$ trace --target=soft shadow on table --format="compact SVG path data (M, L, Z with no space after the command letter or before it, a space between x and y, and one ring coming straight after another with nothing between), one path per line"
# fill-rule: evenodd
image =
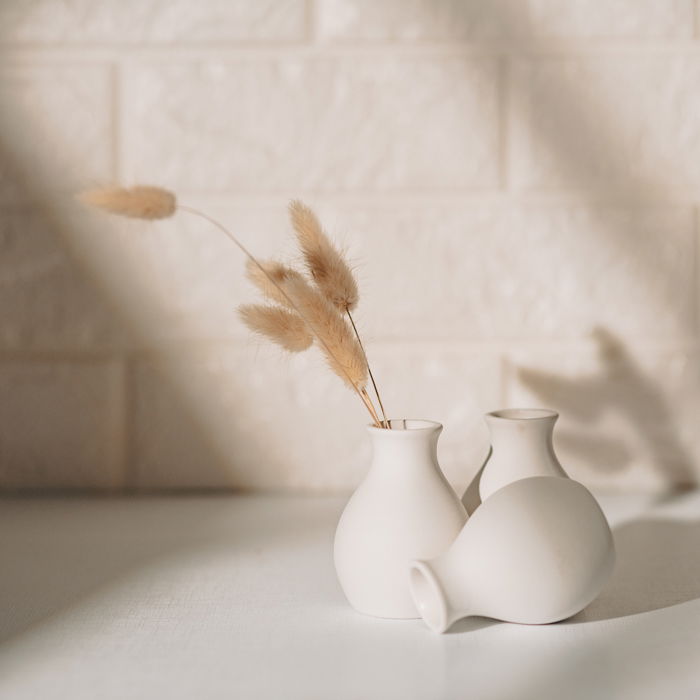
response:
M175 507L168 509L163 501L155 500L146 507L143 502L95 499L81 500L65 498L45 502L25 499L4 501L0 525L5 529L0 535L0 553L3 571L0 579L0 643L4 643L36 625L81 603L139 570L162 562L164 558L181 555L201 543L211 529L211 515L202 509L183 507L174 518Z
M0 647L20 636L82 606L99 606L102 595L114 586L139 586L140 573L154 566L172 572L175 578L183 560L209 556L228 557L246 550L256 556L273 556L275 552L315 537L327 536L321 524L325 517L324 504L309 500L301 515L293 502L281 500L279 506L261 517L259 498L232 499L215 496L170 498L83 499L3 499L0 503Z
M650 518L626 523L613 530L617 559L612 577L598 598L584 610L561 624L580 623L607 620L648 612L691 601L700 598L700 521L690 521ZM449 629L448 634L456 634L472 632L500 622L475 616L458 621Z
M700 598L700 521L688 521L650 518L628 522L613 530L617 554L615 569L611 579L598 598L583 611L565 622L588 622L618 618L656 610Z
M455 622L444 634L458 634L477 631L498 624L502 624L500 621L490 618L474 616L476 617L472 617L464 618Z

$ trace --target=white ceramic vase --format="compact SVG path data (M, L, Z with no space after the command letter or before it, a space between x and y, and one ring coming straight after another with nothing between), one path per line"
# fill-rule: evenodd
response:
M414 562L409 573L412 594L423 619L433 631L443 632L458 618L475 615L489 617L516 623L541 624L562 620L579 612L597 596L612 571L615 557L612 535L605 517L590 492L577 481L555 477L532 477L511 483L495 493L474 512L451 547L443 554L432 560Z
M334 562L340 584L351 606L361 613L383 618L415 618L419 616L409 590L407 572L411 560L435 557L446 549L459 533L467 518L464 507L442 473L437 460L437 441L443 427L438 423L422 420L392 420L392 430L368 427L374 455L368 473L345 507L337 527L334 546Z
M554 425L559 416L555 411L544 409L504 409L486 414L485 419L491 435L491 452L485 463L480 477L479 488L480 501L484 501L497 490L516 480L534 476L552 476L567 477L553 450L552 438Z

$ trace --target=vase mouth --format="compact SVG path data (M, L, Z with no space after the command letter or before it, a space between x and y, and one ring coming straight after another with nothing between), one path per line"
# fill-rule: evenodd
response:
M376 432L398 434L426 432L432 432L442 430L443 426L440 422L422 419L387 419L391 429L383 428L370 424L367 427L370 432Z
M433 631L439 633L445 632L449 625L445 597L439 582L427 562L416 560L411 562L409 572L409 584L411 595L420 615L428 627Z
M486 418L509 421L520 421L547 420L556 419L559 415L557 411L551 409L535 408L509 408L505 409L501 409L487 413Z

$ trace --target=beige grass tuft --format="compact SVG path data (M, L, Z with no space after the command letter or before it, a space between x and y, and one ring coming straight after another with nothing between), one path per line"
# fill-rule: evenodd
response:
M319 345L331 370L345 382L351 389L362 390L367 384L367 366L360 346L347 323L337 310L325 297L302 278L290 278L284 280L281 286L307 321L315 335L322 341Z
M313 212L299 202L293 202L290 211L308 266L317 286L313 286L298 272L277 262L261 263L229 229L203 211L178 203L174 194L166 189L150 186L135 186L130 188L108 187L86 191L77 196L85 204L114 214L141 219L159 219L172 216L176 210L190 213L207 221L224 235L245 254L249 261L248 276L267 298L279 304L273 306L251 305L239 307L240 316L250 329L277 343L290 352L302 352L316 340L330 367L361 399L378 427L382 424L366 390L369 367L358 335L354 336L343 314L347 315L354 328L350 310L356 306L358 299L357 285L346 263L324 234Z
M299 200L293 200L288 207L296 236L310 275L324 296L341 312L352 311L357 305L359 298L358 286L350 268L344 258L323 231L319 221L313 211Z
M276 261L260 261L259 265L249 259L246 266L246 273L248 278L260 291L266 298L288 308L292 308L290 301L281 290L280 285L286 280L298 278L302 280L302 275L295 270L283 264Z
M290 217L297 236L297 240L305 260L308 271L324 297L329 300L334 307L347 316L364 359L367 371L379 403L385 427L389 427L381 398L364 348L351 313L357 305L359 298L358 286L350 267L343 256L333 244L323 230L319 221L313 211L299 200L293 200L289 206Z
M84 191L78 195L78 200L87 205L115 214L133 218L137 218L150 220L168 218L174 214L177 204L175 195L171 192L160 187L139 185L130 188L116 187L105 187Z
M301 352L309 348L313 342L313 337L306 323L297 313L275 306L249 305L241 305L239 309L239 315L249 329L273 341L281 346L286 350L292 352Z

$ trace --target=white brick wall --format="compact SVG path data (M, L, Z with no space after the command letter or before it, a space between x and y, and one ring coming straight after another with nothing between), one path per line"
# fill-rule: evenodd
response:
M561 459L573 475L598 487L659 489L700 480L700 305L698 208L700 195L700 3L689 0L285 0L60 0L4 0L0 13L0 488L344 490L358 483L368 458L363 409L313 354L287 358L251 339L235 318L235 306L254 297L243 278L241 257L224 238L186 214L155 225L115 221L80 211L68 196L77 188L104 180L160 182L228 223L262 257L291 250L285 203L298 196L312 204L357 264L363 298L358 315L390 413L443 421L441 458L450 479L461 488L474 473L489 442L480 414L503 405L546 405L563 413L556 440Z
M492 187L498 183L498 76L496 59L399 55L368 56L284 55L269 57L163 63L141 63L130 67L126 75L125 100L129 114L125 132L126 169L130 177L151 180L164 178L180 191L231 193L289 190L340 191Z

